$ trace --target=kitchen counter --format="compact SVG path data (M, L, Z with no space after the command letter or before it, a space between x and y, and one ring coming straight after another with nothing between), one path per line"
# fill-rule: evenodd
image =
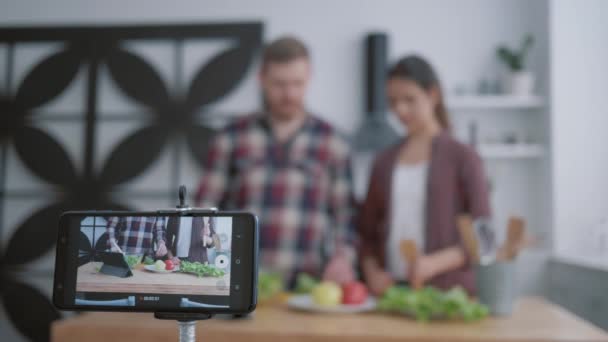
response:
M523 298L517 303L513 316L502 318L490 318L474 323L450 322L419 323L407 318L376 313L344 315L330 314L314 314L291 311L282 306L260 306L250 317L239 319L216 319L199 322L197 326L198 340L203 342L224 341L245 341L249 342L268 341L301 341L305 342L326 341L410 341L425 342L438 341L497 342L586 341L608 342L608 334L561 308L541 298ZM52 327L52 340L65 342L76 341L100 342L104 341L177 341L177 323L172 321L154 320L152 313L89 313L68 319L55 322Z
M187 294L195 295L204 293L211 295L227 295L229 290L225 284L230 284L230 276L227 274L222 277L201 277L199 278L195 275L176 272L170 273L161 273L151 272L144 269L142 264L137 265L132 271L133 276L124 278L109 275L98 272L102 264L101 262L90 262L78 267L76 292L102 292L125 293L154 293Z

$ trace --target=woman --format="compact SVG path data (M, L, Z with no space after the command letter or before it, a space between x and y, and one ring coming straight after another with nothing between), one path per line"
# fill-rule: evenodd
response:
M407 130L407 135L401 142L381 152L374 162L368 191L359 220L359 230L361 241L360 260L364 278L373 293L380 294L395 282L404 281L414 284L427 284L445 289L460 285L471 293L475 291L473 270L467 260L456 225L457 215L466 213L475 218L489 216L488 194L481 162L474 150L456 141L449 133L450 126L442 95L440 83L432 67L423 59L417 56L409 56L400 60L389 70L387 80L387 91L390 107ZM417 243L420 254L413 265L407 265L401 256L399 245L403 239L412 239Z
M198 216L183 216L179 217L170 217L167 226L167 243L169 250L168 256L174 263L179 264L181 260L186 260L192 262L209 263L208 249L216 247L214 239L215 234L214 223L211 217L206 218Z

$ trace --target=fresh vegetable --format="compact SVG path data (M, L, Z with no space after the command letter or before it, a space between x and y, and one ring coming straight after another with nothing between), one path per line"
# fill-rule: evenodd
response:
M301 294L307 294L311 293L314 288L314 287L318 285L319 281L315 278L306 273L299 273L296 278L296 285L294 291L295 292Z
M165 263L161 260L157 260L155 264L155 266L156 270L160 271L164 271L166 268L166 267Z
M446 318L451 319L460 318L466 321L472 321L482 319L488 315L488 307L470 299L462 288L456 287L444 292L432 287L428 287L418 290L413 290L405 286L393 286L387 290L378 302L378 308L380 311L402 313L414 316L418 321L427 321L434 318Z
M270 299L276 296L283 291L283 284L282 277L276 273L272 273L260 272L258 279L258 299L261 301L265 301Z
M349 304L353 305L360 304L364 303L367 299L368 295L368 291L366 286L362 283L357 281L353 281L345 284L342 287L343 294L342 303L345 304Z
M124 258L128 265L131 269L135 266L141 262L141 256L139 255L125 255Z
M143 261L143 264L146 265L153 265L155 264L155 260L151 257L150 256L146 256Z
M165 263L165 269L169 271L173 270L175 267L174 262L170 260L166 260Z
M225 271L214 266L207 264L203 264L199 262L195 262L181 261L180 266L180 272L187 273L193 273L200 277L221 277L225 275Z
M319 305L326 306L335 306L341 303L343 294L340 286L336 283L327 281L323 281L312 290L312 298L315 303Z

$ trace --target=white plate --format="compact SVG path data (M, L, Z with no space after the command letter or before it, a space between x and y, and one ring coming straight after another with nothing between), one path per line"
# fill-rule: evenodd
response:
M156 269L155 265L145 265L144 268L148 271L165 274L172 273L178 271L179 271L179 266L174 266L176 267L172 270L160 270Z
M348 305L344 304L333 306L322 306L313 302L311 295L295 295L290 297L287 303L289 308L293 309L312 312L333 313L359 313L372 311L376 309L376 300L370 296L364 303L355 305L356 304Z

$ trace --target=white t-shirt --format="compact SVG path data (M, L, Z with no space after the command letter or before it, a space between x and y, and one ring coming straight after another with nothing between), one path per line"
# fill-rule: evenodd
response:
M176 252L177 252L177 257L182 258L188 258L191 243L192 225L192 217L185 216L180 218L180 222L179 231L177 235L178 236Z
M388 236L386 256L388 272L397 280L407 280L407 264L401 254L400 249L400 241L407 239L414 240L420 251L424 248L425 240L425 217L428 162L414 164L397 164L392 175L390 232Z

